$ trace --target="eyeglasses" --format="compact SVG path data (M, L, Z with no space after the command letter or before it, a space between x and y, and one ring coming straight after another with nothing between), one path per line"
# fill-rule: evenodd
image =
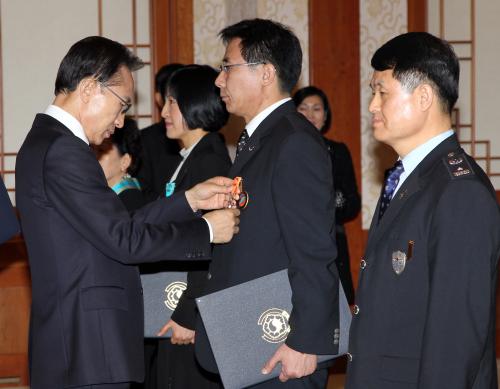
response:
M132 105L133 104L129 102L123 98L118 94L114 91L108 86L102 83L99 84L102 86L112 93L115 97L119 99L122 106L122 110L121 111L122 114L126 114L128 112Z
M226 64L222 63L219 67L220 72L229 72L229 71L232 67L243 66L248 66L264 64L265 62L260 61L260 62L241 63L237 64Z

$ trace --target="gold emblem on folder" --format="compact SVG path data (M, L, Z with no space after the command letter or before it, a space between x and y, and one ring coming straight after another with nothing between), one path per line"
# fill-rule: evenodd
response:
M290 328L288 322L290 316L288 312L282 309L276 308L272 308L263 312L260 316L258 320L258 325L262 327L263 334L261 338L270 343L278 343L284 341L287 337L290 331Z
M173 311L176 307L178 303L180 298L187 287L186 283L181 281L177 281L169 284L165 289L166 295L166 299L164 302L167 307L168 308Z

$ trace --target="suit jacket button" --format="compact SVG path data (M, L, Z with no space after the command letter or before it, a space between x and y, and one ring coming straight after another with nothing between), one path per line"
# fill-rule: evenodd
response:
M358 305L354 305L353 312L355 315L359 314L359 312L360 310Z
M360 263L360 267L362 271L363 270L366 268L367 264L367 262L363 259L365 258L362 258Z
M208 273L207 276L207 278L209 281L212 277L211 273Z

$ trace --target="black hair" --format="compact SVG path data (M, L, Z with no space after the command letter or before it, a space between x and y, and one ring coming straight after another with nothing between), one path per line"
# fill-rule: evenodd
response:
M167 85L167 94L171 96L176 100L185 122L189 129L203 128L206 131L213 132L217 131L227 123L229 115L220 97L220 90L215 86L215 81L218 75L217 71L207 65L190 65L182 68L173 73Z
M393 69L393 76L407 91L411 92L419 85L423 83L429 83L438 95L443 111L450 114L458 98L459 78L460 69L458 59L449 43L426 32L410 32L391 39L376 51L371 60L372 67L378 71Z
M326 116L325 121L323 125L320 130L320 132L325 132L330 128L331 122L331 111L327 96L322 90L314 86L308 86L297 90L293 96L293 101L296 107L298 108L305 98L312 96L317 96L321 99Z
M163 99L165 97L166 89L168 82L170 78L173 73L181 68L186 65L178 63L171 63L163 66L159 69L155 76L155 92L158 92Z
M232 40L237 38L241 38L241 55L246 62L258 62L269 63L275 66L279 82L281 92L291 93L300 76L302 64L302 52L299 40L293 32L287 27L281 24L271 20L261 19L253 19L249 20L245 20L227 27L220 31L219 35L226 45Z
M137 70L143 66L143 62L128 49L120 43L100 36L92 36L83 39L75 43L69 50L63 59L59 67L55 84L55 94L72 92L76 89L80 81L88 77L94 77L99 82L110 85L120 82L115 76L123 65L131 71Z
M141 163L142 157L142 147L140 133L137 123L135 120L129 117L125 117L123 128L116 128L114 133L110 138L111 143L117 147L120 157L128 153L131 158L131 163L126 172L132 176L133 176L137 173Z

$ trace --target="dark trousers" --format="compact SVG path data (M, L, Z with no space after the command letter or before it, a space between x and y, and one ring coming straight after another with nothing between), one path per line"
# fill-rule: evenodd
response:
M222 385L219 376L205 371L198 364L195 358L194 351L194 345L172 345L169 338L163 338L161 339L147 339L145 343L146 369L145 381L144 384L134 384L131 389L222 389Z
M325 389L327 384L328 378L328 368L321 368L313 373L313 374L303 378L299 379L291 379L286 382L282 382L277 378L271 380L266 382L249 387L248 389L316 389Z
M129 382L127 383L114 383L104 384L92 385L77 387L73 387L70 389L130 389L131 383Z

